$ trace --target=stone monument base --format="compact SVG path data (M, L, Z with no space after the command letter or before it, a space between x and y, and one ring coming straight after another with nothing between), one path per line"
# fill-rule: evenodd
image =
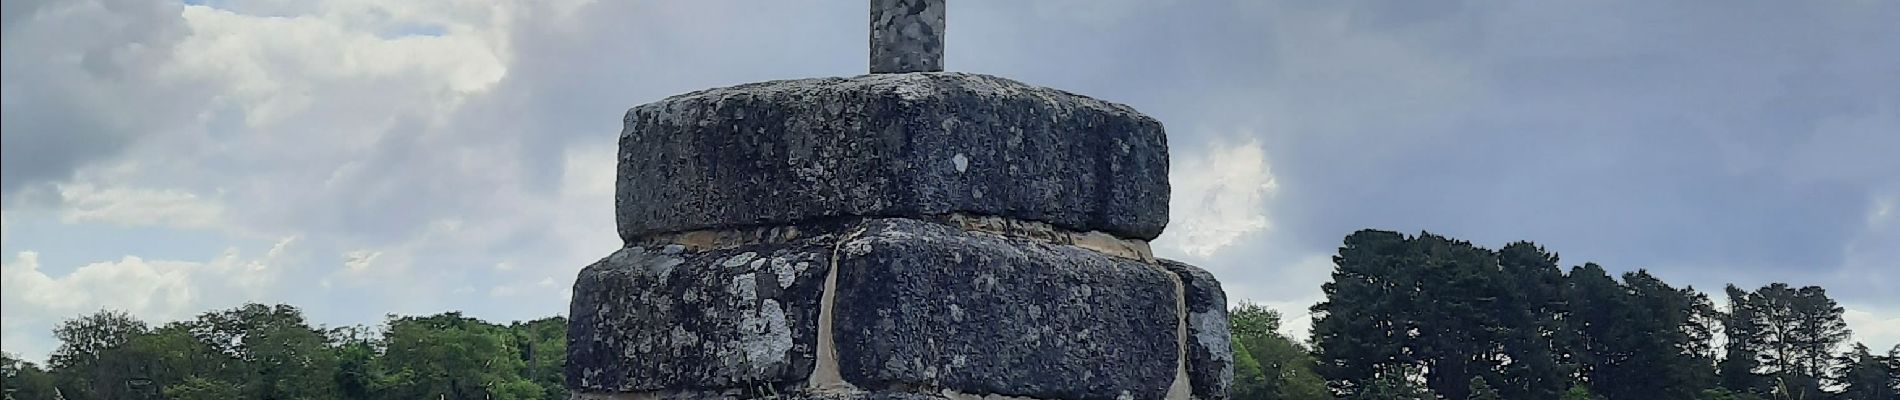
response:
M1231 376L1224 294L1207 273L1189 265L1152 258L1146 243L1097 232L1071 232L1046 224L995 217L953 214L914 218L843 218L792 225L663 234L643 239L584 269L576 284L570 317L568 379L577 399L740 398L955 398L1117 399L1222 398Z

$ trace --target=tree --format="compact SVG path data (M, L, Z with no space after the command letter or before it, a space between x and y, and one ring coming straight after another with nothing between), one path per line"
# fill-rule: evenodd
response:
M1383 371L1352 395L1345 398L1348 400L1437 400L1440 396L1423 383L1423 374L1418 367L1407 364L1391 364L1374 368Z
M179 385L167 388L163 391L167 397L174 400L214 400L243 398L243 390L239 385L219 380L200 377L193 377L187 379Z
M1568 337L1564 324L1570 299L1564 297L1565 279L1556 266L1556 256L1529 242L1513 243L1498 253L1465 242L1425 232L1410 238L1392 232L1364 230L1348 236L1335 259L1334 279L1322 287L1327 300L1313 307L1315 343L1321 372L1337 393L1352 395L1382 373L1377 366L1390 363L1408 364L1422 371L1423 382L1435 392L1453 398L1468 397L1472 378L1484 378L1503 398L1551 398L1564 388L1572 368L1558 354L1559 342Z
M1843 388L1838 398L1844 400L1883 400L1900 399L1900 373L1900 360L1874 354L1863 344L1856 343L1849 352L1842 354L1835 363L1838 367L1834 374L1837 384ZM1900 345L1896 345L1895 351L1889 353L1900 352Z
M1614 380L1622 383L1613 388L1599 386L1604 396L1611 399L1692 399L1713 383L1713 361L1699 357L1705 353L1706 342L1698 343L1695 336L1708 328L1698 326L1692 315L1707 301L1691 289L1675 289L1643 269L1623 275L1624 286L1631 297L1627 335L1620 337L1611 345L1622 349L1625 363L1615 370L1598 372L1619 376Z
M1633 335L1626 322L1634 319L1628 314L1631 307L1627 304L1630 300L1619 283L1600 266L1594 263L1587 263L1571 269L1567 279L1566 294L1572 309L1564 337L1565 358L1577 366L1579 380L1593 387L1614 387L1622 384L1613 373L1599 373L1599 371L1613 372L1624 363L1628 353L1619 347L1622 338Z
M1731 284L1725 287L1729 311L1722 315L1722 324L1726 341L1723 360L1718 364L1718 374L1720 387L1730 394L1768 394L1772 385L1755 371L1761 368L1762 348L1766 345L1762 336L1763 328L1754 302L1750 300L1750 293Z
M1529 329L1529 326L1506 326L1504 320L1511 312L1500 312L1504 307L1502 300L1508 297L1507 281L1498 266L1496 254L1467 242L1422 232L1412 243L1413 258L1423 262L1414 266L1419 305L1414 346L1410 350L1417 354L1417 365L1423 369L1426 384L1435 392L1450 398L1468 397L1468 383L1472 377L1498 377L1506 357L1499 350L1514 329Z
M1235 337L1232 342L1235 367L1233 382L1230 388L1233 400L1260 400L1271 399L1275 394L1268 385L1267 378L1260 365L1250 353L1245 345L1245 341Z
M202 314L189 326L193 335L217 354L227 357L238 365L220 376L239 386L246 398L279 399L333 398L337 396L338 388L334 373L336 369L336 355L325 336L306 322L299 309L286 305L247 304L236 308Z
M1814 286L1795 288L1783 283L1773 283L1748 294L1748 311L1754 322L1742 325L1754 327L1753 337L1744 341L1754 346L1759 369L1776 398L1820 398L1828 395L1822 391L1822 383L1834 355L1834 350L1851 335L1842 316L1844 309L1827 297L1824 289Z
M516 346L521 352L521 358L526 364L521 374L523 378L540 386L542 395L538 398L551 399L567 399L569 395L565 387L564 371L567 343L566 339L567 321L565 317L549 317L526 322L511 324L509 331L514 334Z
M1759 400L1763 399L1759 395L1752 393L1736 392L1723 388L1716 388L1712 389L1706 389L1701 392L1696 400Z
M387 372L380 377L375 389L392 398L494 399L498 400L539 398L543 394L540 386L521 377L520 372L525 365L509 333L502 327L465 317L457 311L425 317L391 317L385 334L386 348L379 367Z
M1361 230L1346 237L1333 260L1335 267L1330 281L1321 286L1326 300L1311 307L1314 319L1313 338L1319 365L1318 371L1337 394L1353 396L1369 390L1380 374L1381 366L1392 363L1409 364L1416 360L1406 348L1413 346L1418 323L1415 319L1418 296L1416 279L1407 266L1421 263L1411 251L1409 240L1396 232L1369 230Z
M336 353L337 364L333 376L341 397L351 399L372 399L379 378L376 361L379 355L379 343L367 329L359 326L332 329L328 335Z
M1309 351L1291 338L1279 333L1281 317L1278 311L1258 304L1243 302L1230 311L1230 329L1234 336L1237 365L1235 391L1237 398L1273 399L1320 399L1329 398L1324 380L1312 371L1317 363ZM1239 366L1241 352L1246 353L1246 361L1253 364L1252 368L1258 370L1259 380L1246 379Z
M1484 378L1480 377L1473 377L1468 385L1468 390L1470 394L1465 398L1468 400L1501 400L1500 394L1486 382Z
M132 338L123 352L128 361L137 364L157 393L169 393L169 388L184 384L192 377L221 378L233 376L240 370L236 361L212 350L210 346L199 340L191 333L191 323L172 323Z
M15 355L8 353L0 353L0 397L9 400L50 399L55 397L55 392L53 378L49 373L33 363L18 359Z
M149 385L145 365L123 351L134 337L146 333L147 325L122 311L105 310L59 323L54 330L54 336L60 343L49 358L49 368L53 370L58 391L67 399L129 399L151 397L156 394Z
M1574 385L1565 391L1560 398L1560 400L1598 400L1602 398L1595 394L1585 386L1579 385Z
M1562 321L1568 313L1568 302L1563 293L1565 277L1558 265L1559 256L1531 242L1522 241L1509 244L1497 252L1499 267L1509 281L1505 284L1500 306L1502 331L1501 356L1512 361L1500 370L1502 381L1486 383L1499 388L1501 398L1547 399L1559 396L1567 387L1567 381L1575 367L1560 363L1558 339L1564 330Z
M1247 340L1269 337L1275 335L1282 324L1282 316L1278 311L1256 303L1243 301L1229 310L1230 331L1235 337Z

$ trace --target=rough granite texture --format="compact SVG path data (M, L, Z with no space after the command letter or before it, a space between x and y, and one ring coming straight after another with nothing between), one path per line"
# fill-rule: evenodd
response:
M874 74L885 73L935 72L943 70L945 15L945 0L872 0L870 11L870 72Z
M650 234L731 227L792 224L816 218L848 216L893 217L965 212L1045 222L1073 231L1103 231L1123 238L1152 239L1163 231L1168 217L1167 149L1162 124L1126 106L992 76L957 73L911 73L764 82L688 93L630 109L620 141L616 204L619 233L629 244Z
M1005 399L983 399L978 396L959 396L955 394L878 391L874 392L820 393L797 389L774 393L761 393L735 389L722 391L667 391L656 393L615 393L575 392L570 396L570 400L727 400L754 399L795 400L983 400L1007 400Z
M865 230L840 244L833 332L843 379L865 390L916 387L938 388L962 392L1054 399L1162 399L1177 372L1177 291L1169 273L1153 265L1078 248L979 232L968 232L949 226L907 219L868 220Z
M1161 265L1181 278L1185 292L1185 302L1188 310L1187 321L1188 330L1187 363L1193 398L1211 400L1228 398L1234 375L1234 368L1225 294L1220 284L1209 272L1194 266L1172 260L1160 259Z
M613 392L777 386L803 381L813 369L819 305L835 236L817 235L785 243L751 245L691 252L678 245L625 248L583 269L576 281L571 304L566 378L568 387L576 391Z

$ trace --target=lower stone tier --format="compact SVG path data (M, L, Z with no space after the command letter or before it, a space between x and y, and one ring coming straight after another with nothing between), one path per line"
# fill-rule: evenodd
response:
M800 389L788 392L772 392L742 389L730 389L719 391L680 391L624 393L576 392L570 396L570 400L657 400L661 399L684 400L770 399L775 400L1035 400L1030 398L993 395L983 395L969 394L946 390L935 392L858 391L836 392L823 392Z
M1079 246L913 219L883 218L843 220L714 236L722 240L655 243L623 249L580 272L570 310L568 385L581 398L725 398L786 397L798 393L889 393L923 397L964 393L1044 399L1098 399L1223 398L1232 376L1223 293L1209 274L1182 263L1112 255Z

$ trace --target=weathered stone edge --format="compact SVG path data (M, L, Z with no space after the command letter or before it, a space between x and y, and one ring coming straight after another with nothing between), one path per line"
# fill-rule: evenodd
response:
M1150 263L1158 262L1147 240L1121 238L1109 233L1100 231L1073 231L1046 222L1017 219L999 216L963 213L909 217L890 217L927 221L959 227L966 231L988 232L1014 238L1029 239L1052 244L1072 245L1112 256L1139 260ZM881 219L887 217L834 217L799 225L779 225L697 230L646 235L628 243L626 247L650 247L679 246L688 251L702 251L754 244L769 244L784 243L819 232L844 232L864 220Z
M901 84L906 81L915 80L941 86L953 81L974 81L992 84L1009 89L1005 92L1026 91L1044 97L1059 97L1075 100L1075 105L1106 113L1121 114L1129 117L1150 120L1154 119L1125 104L1100 99L1056 88L1036 85L994 75L958 72L913 72L911 73L869 74L850 77L823 77L775 80L747 83L737 85L704 89L668 96L659 100L629 108L623 119L623 124L629 123L638 110L665 110L672 104L696 98L721 98L740 94L751 95L762 89L779 90L794 90L823 87L833 91L849 91L864 87Z

